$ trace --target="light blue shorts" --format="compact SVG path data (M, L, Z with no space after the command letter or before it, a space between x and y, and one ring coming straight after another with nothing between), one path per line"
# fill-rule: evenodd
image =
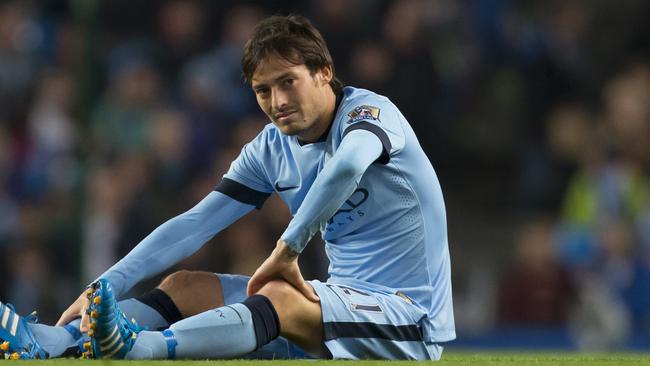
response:
M379 359L400 360L404 359L423 360L439 360L444 347L436 343L423 342L420 324L427 316L425 312L402 297L396 295L362 291L346 286L315 281L309 281L320 298L323 320L325 345L334 359ZM307 353L284 338L280 337L247 356L247 358L311 358ZM246 298L246 288L249 276L218 274L223 289L225 305L240 302Z

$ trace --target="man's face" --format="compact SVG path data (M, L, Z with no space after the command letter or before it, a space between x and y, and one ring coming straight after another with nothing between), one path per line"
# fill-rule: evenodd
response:
M328 113L327 94L332 92L329 82L332 77L331 69L325 68L312 75L304 64L295 65L276 55L270 55L259 64L252 77L252 87L261 108L265 113L282 132L287 135L296 135L305 141L311 141L319 138L322 133L326 130L331 118Z

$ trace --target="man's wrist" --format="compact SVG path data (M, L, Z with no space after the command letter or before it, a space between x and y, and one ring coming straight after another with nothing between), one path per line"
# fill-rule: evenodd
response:
M301 253L297 252L291 248L285 240L281 239L280 238L277 242L276 249L280 255L281 254L284 257L288 259L293 259L297 258L300 254Z

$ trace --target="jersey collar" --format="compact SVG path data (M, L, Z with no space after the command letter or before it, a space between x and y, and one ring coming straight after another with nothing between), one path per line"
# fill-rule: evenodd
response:
M315 143L325 142L327 138L338 113L341 103L343 99L343 92L342 90L337 93L336 98L336 105L335 112L333 118L330 122L328 127L324 132L317 140L310 142L304 142L299 139L297 139L298 142L300 146L303 146Z

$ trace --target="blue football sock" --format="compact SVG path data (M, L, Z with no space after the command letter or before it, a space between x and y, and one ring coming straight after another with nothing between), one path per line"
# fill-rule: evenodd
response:
M138 335L133 347L126 355L125 359L165 359L170 358L168 347L162 332L154 331L141 331Z
M80 319L74 320L64 327L51 326L35 323L28 323L28 325L39 345L48 353L50 358L61 356L66 350L72 347L76 347L81 335L79 328Z
M37 323L29 323L28 325L32 331L35 338L44 350L49 354L50 358L59 357L70 348L77 347L82 335L79 330L80 319L75 319L64 327L51 326ZM149 306L135 299L128 299L119 302L119 306L129 319L136 319L138 325L144 328L155 330L165 328L169 325L162 315Z
M139 326L148 330L166 329L169 325L165 319L158 311L138 300L134 299L126 299L118 303L119 308L126 315L128 319L135 319L138 325Z
M231 358L241 356L253 351L257 348L256 331L251 312L245 304L233 304L204 312L175 323L166 332L152 332L146 331L140 332L134 346L127 355L127 359L164 359L168 358L189 359L224 358Z

